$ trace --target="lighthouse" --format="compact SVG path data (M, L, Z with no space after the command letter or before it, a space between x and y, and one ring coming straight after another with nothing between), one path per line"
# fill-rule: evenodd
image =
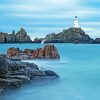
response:
M79 28L79 23L78 18L79 17L75 16L74 21L74 28Z

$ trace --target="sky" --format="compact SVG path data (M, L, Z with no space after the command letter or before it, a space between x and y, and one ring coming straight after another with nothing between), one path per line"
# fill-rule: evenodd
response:
M79 22L80 27L88 34L93 38L100 37L100 0L0 0L0 32L4 32L11 33L13 29L14 30L17 32L21 27L25 28L25 29L31 37L33 39L36 37L45 37L46 34L54 33L58 33L62 31L64 29L66 29L70 27L73 27L74 16L78 16Z

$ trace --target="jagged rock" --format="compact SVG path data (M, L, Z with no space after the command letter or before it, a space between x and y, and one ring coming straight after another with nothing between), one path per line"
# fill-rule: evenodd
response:
M5 75L8 71L8 66L5 58L1 56L0 57L0 77Z
M64 31L57 34L55 34L55 33L47 35L45 39L46 40L45 43L94 43L94 40L93 39L88 36L90 35L85 34L85 32L80 28L70 28L66 30L62 30Z
M45 54L45 58L50 59L59 59L60 57L58 53L57 48L53 45L46 45L44 48L45 52L44 56Z
M6 57L7 59L11 61L21 61L21 59L15 58L7 58L7 55Z
M59 59L60 57L59 52L58 54L57 48L53 45L47 45L43 48L37 48L36 50L32 49L34 50L28 49L26 49L23 51L18 48L9 48L7 51L7 57L9 58L22 59L22 60L25 59L23 60L28 59Z
M25 53L18 53L14 56L17 56L15 58L19 59L17 58L22 59L24 60L25 59L30 59L30 56Z
M24 75L11 75L6 78L17 79L18 79L23 83L29 83L31 81L30 78Z
M20 48L9 48L7 51L7 56L11 58L12 57L21 52L19 49Z
M45 79L50 79L48 78L53 79L58 78L58 75L54 72L50 70L43 71L39 69L37 65L33 63L25 62L14 60L15 61L8 59L10 58L5 58L2 56L0 56L0 95L4 94L3 93L3 90L11 89L15 88L13 89L21 87L22 84L23 86L23 84L31 82L32 78L35 81L39 81L37 80L43 81ZM49 47L50 50L54 50L54 47L50 48L52 47ZM48 49L47 47L44 48Z
M44 72L41 70L35 70L32 72L34 76L44 76Z
M41 43L43 39L44 41L44 38L35 38L33 42L34 43Z
M100 42L100 38L96 38L94 41L94 43L95 43L99 44Z
M10 78L6 79L0 78L0 86L2 86L4 88L17 88L21 87L22 83L19 79L14 79Z
M20 32L19 30L16 34L17 42L21 43L25 43L26 41L26 43L31 42L32 42L32 41L29 36L28 36L26 31L22 28L21 27Z
M23 64L19 61L12 61L8 60L7 62L8 68L10 71L15 71L20 69L23 68Z
M9 34L1 32L0 32L0 43L6 43L6 36Z
M9 34L5 37L6 39L6 41L4 42L8 43L12 43L16 42L16 35L14 34Z
M4 95L5 91L3 88L0 88L0 96Z
M30 37L28 36L26 31L24 30L26 29L21 28L16 34L14 30L13 30L12 34L11 34L0 32L0 43L31 43L32 41Z
M29 68L30 70L35 69L38 69L39 70L38 66L36 64L27 62L21 62L25 68ZM31 68L32 69L30 69L30 68Z
M46 76L51 76L49 77L53 76L57 78L58 77L59 77L55 72L50 70L45 70L47 71L44 71Z
M1 56L5 58L7 58L7 55L5 54L0 54L0 56Z

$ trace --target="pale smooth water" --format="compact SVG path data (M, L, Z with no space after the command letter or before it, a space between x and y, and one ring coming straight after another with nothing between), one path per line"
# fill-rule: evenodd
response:
M0 100L100 100L100 45L86 44L54 44L57 48L61 56L61 59L57 61L58 60L51 61L53 60L31 60L28 62L33 62L37 64L37 66L38 64L40 69L50 69L54 71L60 76L60 80L47 82L46 81L37 83L34 83L34 82L28 85L26 85L19 89L8 92L5 96L0 97ZM0 44L0 51L1 53L5 53L8 47L18 47L22 49L29 48L33 49L32 48L42 47L45 45L43 44Z

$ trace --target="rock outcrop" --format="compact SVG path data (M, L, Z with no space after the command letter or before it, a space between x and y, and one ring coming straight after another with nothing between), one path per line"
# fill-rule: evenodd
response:
M6 60L5 61L4 57L0 56L0 76L4 77L2 76L7 73L8 69L8 66Z
M37 48L36 50L32 49L26 49L23 51L18 48L9 48L7 51L7 57L9 58L24 59L59 59L60 57L60 56L55 46L53 45L47 45L43 48Z
M47 35L45 39L46 40L45 43L78 43L76 44L81 43L94 43L94 40L93 39L88 36L90 35L85 34L85 32L80 28L70 28L66 30L62 30L64 31L57 34L54 33L52 34Z
M28 36L26 31L22 28L21 27L20 32L19 30L16 34L16 39L18 40L15 40L19 43L27 43L30 42L28 43L32 42L32 41L29 36Z
M95 44L100 44L100 38L96 38L94 41Z
M7 42L6 37L8 34L9 33L6 33L0 32L0 43L6 43Z
M27 32L22 28L21 27L20 32L19 30L16 34L13 30L12 34L4 33L0 32L0 43L31 43L32 42L31 38L27 35Z
M41 43L43 39L44 41L44 38L35 38L33 42L34 43Z
M54 72L50 70L47 70L43 71L39 69L37 65L33 63L23 62L16 60L17 59L12 60L7 58L2 58L4 57L0 56L0 95L5 93L3 92L8 89L15 89L21 87L22 84L29 83L30 83L32 79L34 81L38 80L42 80L41 81L49 79L56 79L60 77Z

